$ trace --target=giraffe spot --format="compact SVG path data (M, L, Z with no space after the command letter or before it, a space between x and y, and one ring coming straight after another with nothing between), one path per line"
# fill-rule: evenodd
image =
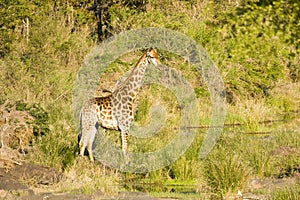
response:
M121 93L122 98L123 97L127 96L127 95L129 88L127 86Z
M122 98L122 102L123 104L126 103L127 99L128 98Z
M118 98L116 99L120 99L121 98L121 94L119 92L116 97Z

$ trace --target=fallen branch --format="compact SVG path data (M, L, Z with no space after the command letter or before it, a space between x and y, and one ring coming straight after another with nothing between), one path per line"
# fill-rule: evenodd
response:
M206 125L194 126L190 126L180 128L182 129L198 129L215 128L232 127L239 126L245 126L249 124L243 123L232 123L226 124L226 123L222 126L223 125L215 126ZM256 123L260 124L268 124L281 122L285 122L287 120L267 120L258 122Z

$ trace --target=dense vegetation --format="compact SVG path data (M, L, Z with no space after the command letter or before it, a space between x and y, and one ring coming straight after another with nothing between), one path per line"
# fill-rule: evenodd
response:
M0 0L0 103L8 102L22 110L32 111L32 116L36 118L37 129L44 134L36 134L30 144L32 150L28 152L27 158L33 162L57 168L77 180L83 180L76 186L70 187L67 183L59 186L61 190L72 190L78 188L87 193L99 188L106 192L115 192L117 183L125 183L126 188L138 189L131 180L142 182L153 182L157 184L175 184L197 185L199 191L208 195L224 196L242 189L250 177L278 177L285 173L292 174L300 164L299 145L299 128L296 132L294 121L288 129L281 125L267 126L262 121L287 120L294 120L299 117L300 107L299 86L300 74L300 2L296 0L238 0L234 1L204 0L195 0L189 1L179 0L107 1L106 12L102 12L106 34L99 36L99 20L92 9L93 1L80 2L75 0ZM205 130L199 130L199 135L185 155L170 166L160 170L141 175L114 172L101 165L92 165L77 158L77 136L72 115L72 94L75 77L85 57L94 46L106 37L127 30L145 27L164 27L184 33L204 47L213 61L219 68L225 84L227 97L227 124L243 124L243 126L226 128L217 146L206 160L199 161L197 155ZM162 62L180 70L192 84L202 106L200 125L209 125L210 103L209 94L201 77L190 65L177 56L167 52L161 52ZM145 123L152 99L163 92L161 88L149 87L144 89L140 98L136 119L139 123ZM112 64L106 74L122 75L134 64L141 53L137 51L130 54L126 59L122 57ZM287 195L299 198L300 187L296 185L291 189L275 192L274 195L281 196ZM169 111L176 110L174 99L161 96L160 100ZM272 140L238 133L257 132L272 133ZM284 154L272 155L273 150L287 147L296 149L288 155ZM174 129L177 117L175 111L174 115L170 117L168 126ZM109 75L102 79L110 82ZM112 132L113 137L117 137L118 133ZM148 145L156 145L153 140ZM138 145L137 140L132 143Z

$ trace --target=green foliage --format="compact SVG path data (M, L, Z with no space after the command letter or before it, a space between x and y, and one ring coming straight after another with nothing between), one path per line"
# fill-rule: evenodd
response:
M77 145L77 137L75 133L74 135L75 130L71 126L73 125L72 112L70 109L71 106L66 106L66 103L60 103L55 106L47 108L51 114L49 117L49 121L51 125L49 132L50 133L43 136L38 136L33 144L36 149L34 154L29 154L30 158L41 164L48 166L54 167L58 169L64 170L71 166L73 163L78 150ZM41 113L35 113L37 116L41 117Z
M50 130L49 127L49 116L47 112L38 105L36 104L35 103L29 111L30 115L34 117L35 120L34 121L33 131L35 135L44 135L48 134Z
M33 20L42 13L42 11L48 9L48 1L42 0L36 0L32 1L26 0L18 0L14 1L4 0L0 0L0 16L2 16L1 21L0 31L1 40L0 45L1 43L0 50L0 57L2 57L9 53L12 49L12 42L19 38L15 33L19 31L24 35L27 34L26 25L31 26L26 22Z
M299 71L296 66L297 53L299 48L297 42L299 39L292 33L299 32L298 22L299 24L298 16L297 8L300 4L293 1L277 1L269 2L265 1L242 1L241 5L235 8L229 5L223 4L216 4L213 7L218 14L219 19L209 23L220 31L218 36L227 41L223 44L224 54L221 55L223 59L218 64L226 74L225 81L229 85L228 89L238 95L248 95L253 97L268 96L270 90L274 87L276 82L283 79L290 78L294 80L299 80ZM295 17L291 18L289 13L294 13ZM291 8L293 4L297 4L295 8ZM218 61L219 59L214 57L213 59ZM290 76L287 77L286 71ZM221 5L225 6L225 10Z
M5 42L0 44L5 44L10 48L1 59L0 66L0 81L2 100L14 99L17 110L27 110L34 119L32 124L36 138L32 143L35 153L29 152L29 158L38 163L58 168L59 169L65 169L72 165L77 151L77 133L73 130L72 111L64 108L71 108L71 104L73 85L75 74L85 55L94 43L93 38L89 37L90 31L86 24L90 23L91 15L88 11L83 11L80 7L75 9L76 2L66 1L62 2L56 1L55 6L53 1L25 1L15 2L9 1L0 9L1 15L6 17L1 30L6 30L12 37L11 43ZM27 23L25 28L23 22Z
M39 136L48 134L50 130L49 129L49 115L47 111L38 104L28 105L30 104L21 101L17 101L15 104L17 112L18 111L28 111L29 113L34 119L32 123L33 128L33 132L35 136Z

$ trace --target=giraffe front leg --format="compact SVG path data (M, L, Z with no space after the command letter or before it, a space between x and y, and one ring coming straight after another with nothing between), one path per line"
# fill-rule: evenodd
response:
M121 131L122 147L122 151L125 162L125 164L128 164L129 160L128 159L127 149L128 143L128 130L123 130Z
M121 132L122 146L122 151L125 156L127 152L128 142L128 130L122 130Z

